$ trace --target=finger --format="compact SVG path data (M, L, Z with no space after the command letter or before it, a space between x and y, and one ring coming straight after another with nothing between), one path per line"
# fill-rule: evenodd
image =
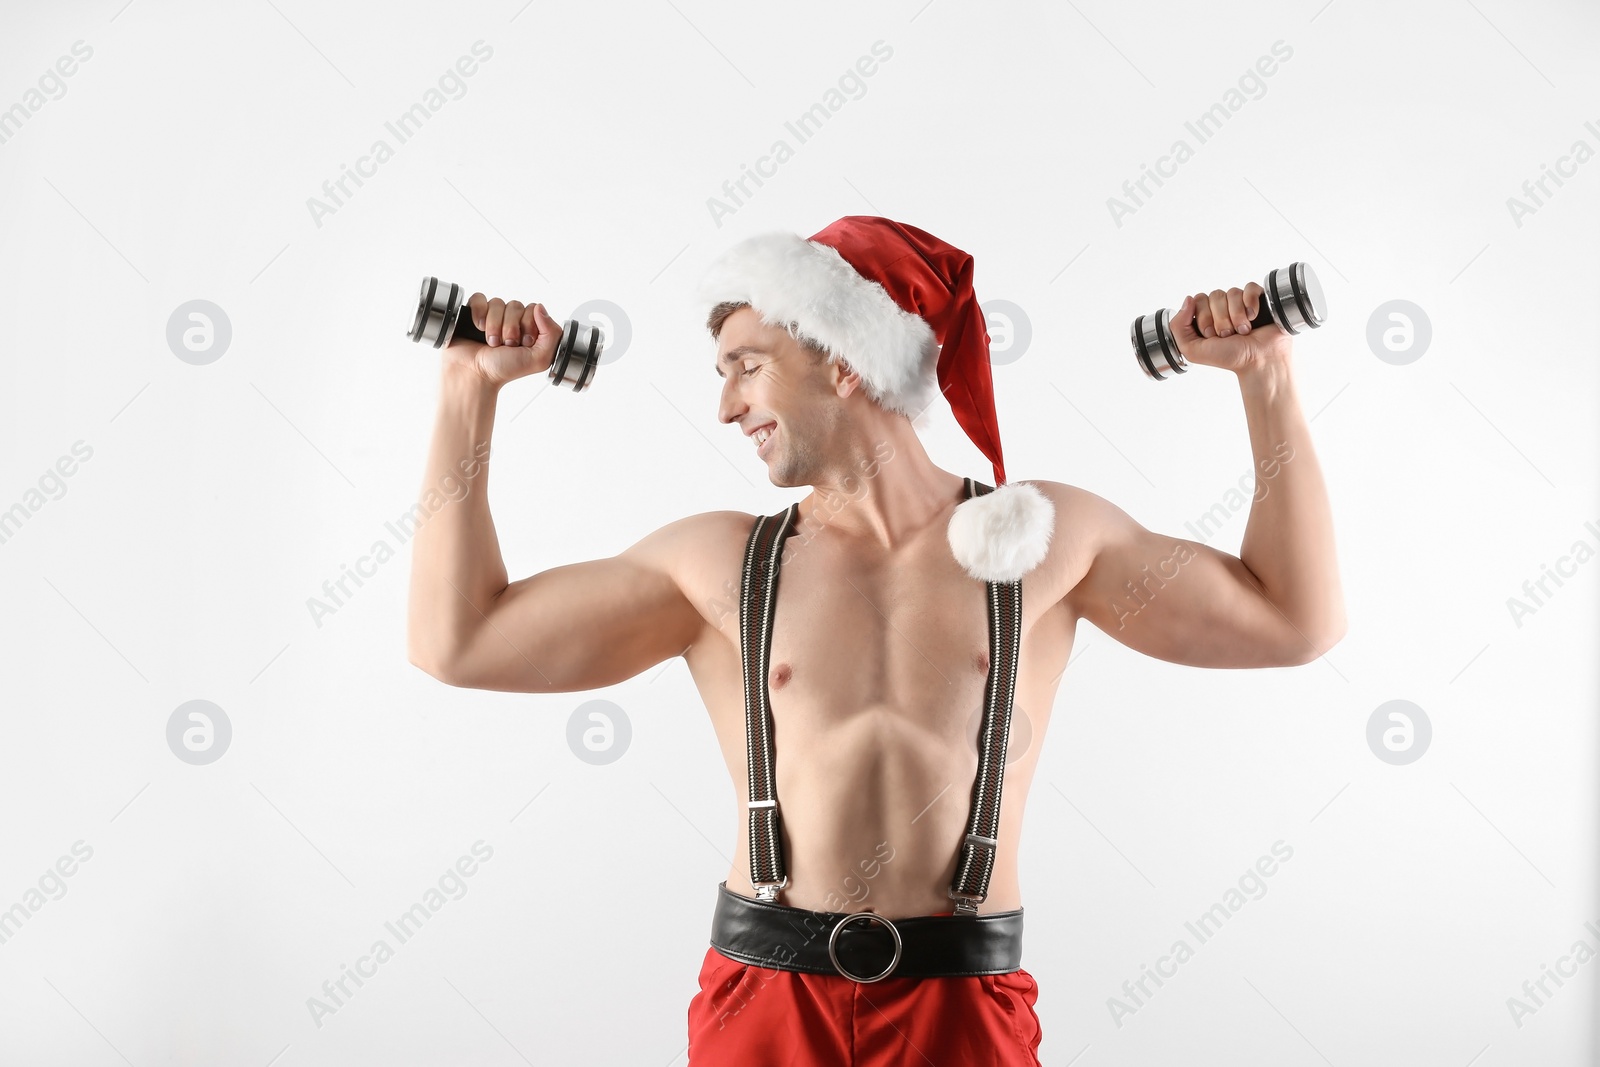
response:
M1213 323L1218 336L1227 337L1233 334L1233 326L1229 314L1227 293L1221 289L1214 290L1208 295Z
M1201 337L1208 338L1215 336L1216 332L1213 324L1210 301L1208 295L1202 292L1193 295L1196 309L1195 320L1195 327Z
M1243 297L1243 291L1236 287L1228 290L1227 296L1230 319L1237 333L1248 333L1250 328L1249 323L1250 316L1245 313Z
M530 302L524 309L521 322L522 342L524 346L532 347L539 330L537 309L539 305Z
M1193 297L1186 294L1181 304L1172 314L1169 319L1169 326L1181 349L1198 338L1194 321L1195 316Z
M502 344L509 346L520 346L522 342L521 331L521 321L524 310L522 302L515 300L507 301L503 316Z
M487 343L491 346L499 346L505 302L500 298L496 297L491 299L488 304L485 316L485 325L483 329Z
M542 303L537 303L535 307L537 314L536 324L538 328L533 347L542 358L547 357L552 360L562 334L562 326L551 317Z
M1259 312L1262 305L1261 301L1264 295L1264 289L1259 283L1251 282L1246 285L1244 292L1244 298L1245 308L1252 321Z
M484 317L488 301L484 294L480 292L474 292L468 300L468 304L474 325L478 330L482 331L484 326Z

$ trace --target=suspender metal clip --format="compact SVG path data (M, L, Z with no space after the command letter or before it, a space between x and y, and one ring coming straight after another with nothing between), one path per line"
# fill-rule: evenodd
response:
M757 899L767 902L776 903L778 892L789 884L789 879L786 873L780 882L772 883L752 883Z
M977 912L977 906L986 899L987 893L973 894L960 893L953 889L947 890L948 897L956 901L955 910L956 914L975 916Z

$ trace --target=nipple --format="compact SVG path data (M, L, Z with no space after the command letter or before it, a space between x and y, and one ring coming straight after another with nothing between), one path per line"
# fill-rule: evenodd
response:
M786 663L780 663L772 670L769 683L770 689L781 689L791 680L793 672L792 667Z

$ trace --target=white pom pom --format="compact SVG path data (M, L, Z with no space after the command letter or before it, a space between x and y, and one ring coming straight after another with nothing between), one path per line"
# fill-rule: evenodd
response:
M1038 487L1026 483L1008 482L987 494L966 499L956 507L948 527L948 539L954 556L970 576L985 581L1009 582L1019 579L1045 558L1054 528L1054 506Z

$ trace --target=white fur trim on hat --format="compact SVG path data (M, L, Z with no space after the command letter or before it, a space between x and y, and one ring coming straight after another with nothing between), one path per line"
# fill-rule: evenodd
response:
M844 360L861 375L867 394L883 407L914 418L926 410L938 394L937 376L938 342L928 322L898 306L881 284L863 277L833 247L781 231L752 236L730 248L710 266L697 292L707 310L721 302L748 302L768 326L794 324L800 334L830 352L830 361Z
M987 581L1008 582L1017 580L1040 563L1046 555L1054 527L1054 505L1038 487L1027 483L1008 482L989 493L962 501L954 510L947 532L952 553L970 576Z

